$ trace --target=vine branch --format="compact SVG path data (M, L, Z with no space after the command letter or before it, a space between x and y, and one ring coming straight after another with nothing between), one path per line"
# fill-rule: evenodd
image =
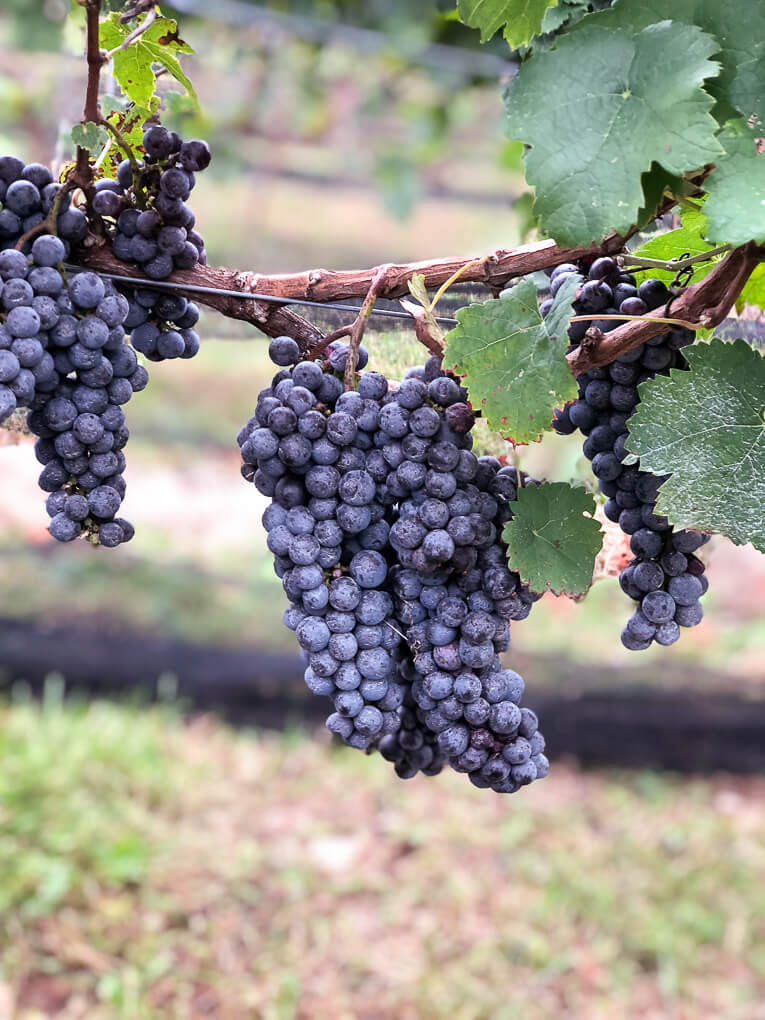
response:
M104 59L100 46L99 22L102 4L102 0L79 0L86 12L86 58L88 70L85 101L82 122L99 122L101 118L99 100L100 74ZM92 188L93 175L90 163L90 151L78 145L77 149L75 166L70 178L78 186L87 192Z
M206 266L174 272L172 282L228 290L326 302L367 298L374 283L375 297L394 298L408 293L408 283L414 273L422 273L426 289L437 289L462 268L461 281L485 284L497 291L514 278L587 256L618 253L624 239L613 237L598 247L561 248L548 240L512 249L501 249L479 260L474 257L437 259L417 263L386 265L364 270L334 271L319 269L297 274L264 275ZM764 252L753 243L729 251L702 281L687 289L673 302L671 318L707 327L716 325L724 319ZM302 351L314 354L324 349L328 340L320 329L286 308L253 300L243 301L226 294L192 294L187 296L231 318L249 322L271 337L287 333L297 341ZM650 315L627 322L607 334L589 333L586 342L567 356L575 376L610 362L628 350L667 330L667 324ZM138 269L118 261L104 245L85 254L82 264L110 274L141 277ZM332 338L350 333L348 325L332 334Z
M599 247L560 248L549 240L510 249L500 249L487 256L437 259L413 263L378 266L371 269L336 271L318 269L296 274L265 275L199 265L190 270L180 270L173 273L171 281L223 290L268 294L274 297L304 299L323 303L365 298L378 273L383 270L376 297L388 299L409 295L408 283L415 273L422 273L426 289L436 290L461 270L461 282L484 284L495 291L501 290L511 279L582 257L617 253L623 245L623 239L614 236ZM187 294L189 298L215 310L227 317L251 323L271 337L286 333L295 338L303 352L317 353L326 347L325 338L319 329L287 309L254 300L243 301L224 294ZM105 245L91 250L82 257L82 265L95 270L125 276L143 276L137 268L117 260ZM349 334L347 326L333 334L333 338Z
M729 252L701 281L687 289L672 302L672 318L685 320L709 329L723 320L741 292L749 276L762 257L762 250L751 242ZM666 331L668 324L649 315L630 321L610 332L590 339L568 355L569 364L575 376L610 363L634 347Z

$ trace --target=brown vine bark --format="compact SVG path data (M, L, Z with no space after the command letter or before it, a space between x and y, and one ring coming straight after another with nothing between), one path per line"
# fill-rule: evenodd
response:
M98 122L100 118L99 95L100 73L104 60L100 47L99 22L102 4L101 0L79 0L86 12L86 59L88 71L85 101L83 113L83 122ZM92 187L93 175L90 163L90 154L87 149L77 147L75 168L70 175L70 182L86 191Z
M252 300L246 300L219 293L212 294L180 291L191 300L217 311L226 317L248 322L270 337L289 335L296 340L303 351L316 346L325 338L322 331L286 307ZM225 290L252 292L252 287L244 286L250 274L228 269L197 265L193 270L177 270L172 275L172 282L212 288L218 291ZM144 277L137 268L120 262L106 248L102 247L85 253L81 261L82 265L94 270L129 277Z
M427 289L437 288L464 266L468 266L460 281L486 284L496 291L516 277L593 254L618 252L624 242L616 237L599 248L558 248L551 240L495 252L480 264L468 265L474 258L455 258L348 271L314 270L298 274L271 276L205 266L173 273L172 281L224 291L271 294L283 298L300 298L320 302L365 298L374 284L376 296L392 298L408 293L408 282L414 273L422 273ZM752 243L731 251L703 280L689 288L672 303L670 315L709 327L722 321L736 300L752 270L763 257L763 250ZM249 322L271 337L284 334L294 337L304 352L325 341L322 331L286 307L220 293L186 293L190 298L231 318ZM606 334L588 336L585 342L568 356L574 376L608 363L628 350L667 330L666 325L647 318L631 321ZM117 260L105 247L92 250L82 260L89 268L124 276L139 277L140 271Z
M200 265L191 270L175 271L171 282L248 293L263 293L286 299L297 298L325 303L364 298L382 271L377 284L377 296L381 298L397 298L408 294L408 283L414 273L423 274L427 289L437 289L456 272L467 266L459 282L482 283L497 292L512 279L588 255L615 254L623 247L623 239L614 235L600 247L560 248L548 240L511 249L500 249L479 263L474 256L437 259L405 264L394 264L359 270L339 271L318 269L296 274L266 275ZM300 316L282 306L238 298L223 294L195 294L188 292L190 298L229 317L252 323L269 336L288 334L296 340L303 351L316 347L324 339L321 331ZM83 256L82 263L92 269L124 276L141 277L140 270L119 261L104 247L93 249Z
M754 242L730 251L705 278L685 291L671 303L670 316L694 322L705 328L713 327L721 322L735 302L749 276L762 257L762 252ZM641 320L633 320L598 338L596 342L585 342L567 356L574 376L612 362L623 353L651 338L667 331L667 323L650 321L650 315Z
M553 241L547 240L510 249L498 249L483 261L475 256L438 259L387 266L379 297L393 299L409 295L408 283L414 273L423 274L427 289L437 289L471 261L476 261L476 265L468 267L460 277L460 283L479 283L498 291L514 278L566 262L598 254L614 254L622 249L624 240L615 236L599 247L558 248ZM297 297L320 302L333 302L362 297L367 293L379 268L348 271L318 269L296 274L267 275L249 274L249 289L282 297Z

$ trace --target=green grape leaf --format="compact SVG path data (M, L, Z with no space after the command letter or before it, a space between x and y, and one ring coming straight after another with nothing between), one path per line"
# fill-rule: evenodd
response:
M670 17L673 21L696 25L719 41L715 56L721 65L719 77L707 87L718 103L715 113L721 121L734 116L736 111L746 117L753 116L760 121L765 120L765 91L762 84L765 79L765 5L742 0L673 0L669 8L665 0L620 0L612 8L596 16L601 24L639 30Z
M481 42L487 42L498 30L504 26L504 37L512 48L526 45L541 31L543 19L548 8L556 6L559 0L458 0L458 13L461 21L470 27L481 29Z
M556 482L525 486L519 491L517 500L509 504L514 516L504 527L503 537L507 545L508 564L534 592L543 592L548 588L556 594L579 595L587 591L592 583L595 560L602 546L601 526L594 517L595 503L593 496L583 488Z
M490 427L516 443L536 442L545 430L550 428L554 409L577 397L578 388L565 356L568 344L567 330L574 294L582 279L573 274L559 289L546 319L540 316L534 282L525 278L501 298L467 306L456 313L459 324L448 333L444 364L465 377L471 403L488 421Z
M723 533L738 545L750 542L761 552L765 550L765 358L741 338L729 343L714 339L682 350L691 370L672 369L668 377L657 377L639 385L640 402L629 423L628 449L640 457L640 469L672 476L661 485L656 512L667 515L676 526Z
M756 266L740 294L736 304L737 311L741 312L746 304L753 305L760 308L765 309L765 264L762 263Z
M588 13L589 5L588 0L563 0L555 6L547 9L542 20L541 30L542 34L554 33L567 24L584 16Z
M550 50L533 55L522 67L506 99L509 135L532 146L525 156L526 179L537 188L535 208L545 234L562 244L581 244L599 240L611 230L623 233L635 222L644 200L640 177L655 161L675 175L716 159L722 148L714 136L717 125L710 112L714 100L702 89L703 81L716 73L719 66L708 59L718 46L714 39L693 26L670 22L650 26L635 34L597 25L595 14ZM540 103L540 96L554 97L554 101Z
M172 31L162 31L155 22L145 36L141 37L146 47L156 63L165 68L184 88L188 94L196 103L197 99L195 90L190 80L183 70L176 55L178 53L188 54L194 52L188 44L177 38L176 23L167 19L162 19L172 25Z
M664 261L680 258L685 255L696 256L712 250L713 245L704 238L707 228L706 218L703 211L688 208L683 211L681 227L655 236L631 254L636 256ZM674 279L677 270L665 270L651 267L634 273L638 283L647 278L658 278L668 284ZM706 276L723 255L712 256L708 262L700 262L694 268L692 282L696 282Z
M108 140L108 134L105 128L98 124L91 122L76 124L71 131L71 138L73 143L80 148L86 149L92 153L101 148Z
M643 203L638 212L635 222L639 225L647 224L656 218L656 212L664 199L667 191L674 195L683 195L686 185L682 178L670 174L659 164L654 162L648 171L643 173L641 179L641 187L643 194Z
M765 241L765 153L758 154L755 134L741 121L730 123L720 136L725 149L724 155L715 160L716 166L705 183L708 194L705 210L708 221L709 236L718 242L739 245L751 240Z
M727 119L737 112L746 118L753 116L760 121L765 120L765 91L762 84L765 79L765 5L747 0L688 0L673 0L670 16L674 19L691 21L714 36L720 43L716 58L720 60L721 70L718 79L710 85L709 91L718 101L717 119ZM662 0L651 0L664 18L668 16L666 5ZM644 0L633 0L641 5Z
M139 36L124 49L119 48L133 29L121 23L116 12L100 25L100 39L102 47L115 51L112 60L115 79L124 93L131 101L144 108L149 107L155 90L155 65L163 66L196 100L196 94L192 84L183 71L177 57L179 53L193 53L192 48L177 36L177 22L169 18L158 16L145 33ZM141 18L136 22L141 25Z

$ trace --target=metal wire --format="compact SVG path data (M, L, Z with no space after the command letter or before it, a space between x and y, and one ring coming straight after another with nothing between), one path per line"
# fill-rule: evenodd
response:
M99 270L97 274L111 280L152 289L160 289L181 290L193 293L202 293L213 294L245 300L252 300L277 304L283 306L295 304L323 309L329 308L358 315L361 307L350 305L327 302L318 302L305 299L279 297L274 295L213 288L190 284L177 283L165 280L154 280L114 274ZM413 321L407 312L388 309L373 308L372 315ZM459 323L456 319L445 317L436 317L436 322L443 325L454 326ZM69 272L78 272L91 271L84 267L66 264L65 268Z

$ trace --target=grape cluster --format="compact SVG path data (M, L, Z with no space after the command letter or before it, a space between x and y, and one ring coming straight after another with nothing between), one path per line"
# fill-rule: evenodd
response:
M42 164L26 164L15 156L0 156L0 250L14 248L24 234L41 223L49 214L54 202L58 200L58 209L56 233L63 243L64 258L69 256L70 250L83 242L88 232L88 221L84 213L70 205L70 194L59 195L61 184L55 182L50 170Z
M29 406L28 425L37 438L34 454L43 466L38 483L46 494L51 536L60 541L70 541L82 534L104 546L113 547L132 538L133 526L117 515L125 493L123 448L129 436L122 407L149 379L125 340L123 325L128 303L107 280L86 271L66 280L58 268L64 256L64 243L55 235L41 235L32 244L31 257L10 248L0 252L0 421L19 406Z
M397 676L403 695L402 704L398 711L399 726L394 732L385 734L378 742L378 749L382 756L393 765L397 775L403 779L412 778L421 772L428 777L438 775L443 769L445 758L440 746L437 733L427 727L421 718L422 714L412 694L412 684L416 677L410 652L401 656L397 666Z
M123 262L137 264L143 273L151 279L164 280L176 269L192 269L197 263L206 264L206 254L203 239L194 229L196 217L186 202L194 186L196 173L205 169L210 163L210 148L201 140L182 141L178 135L157 124L148 127L143 136L144 160L136 167L127 160L120 164L116 180L104 178L96 182L92 208L110 228L113 254ZM151 361L193 357L199 349L199 337L194 328L200 315L197 306L182 296L149 289L120 286L130 304L125 326L131 333L131 344Z
M518 707L524 687L520 675L502 668L497 654L509 648L509 621L525 619L535 598L507 566L501 529L512 516L509 503L517 497L517 485L526 481L516 470L491 457L477 457L471 452L474 417L464 389L442 369L438 358L431 358L424 367L410 371L381 415L380 429L390 437L382 449L392 469L386 483L390 499L397 500L397 517L389 536L398 561L393 576L396 616L405 633L412 659L408 669L412 698L428 731L436 734L440 749L454 769L469 773L472 783L508 793L546 773L541 734L532 746L527 738L536 733L537 721L532 711Z
M554 426L559 433L570 434L578 429L587 437L582 448L606 498L604 514L628 535L634 558L619 576L622 589L639 605L622 632L622 642L629 650L644 650L654 642L670 646L680 637L680 628L697 625L704 614L699 599L708 590L703 563L694 554L710 537L695 531L675 530L665 516L654 513L660 484L666 479L640 470L639 464L627 464L628 419L639 403L638 384L657 375L667 375L672 368L688 368L681 349L694 341L693 332L678 326L628 351L607 367L595 369L579 377L579 399L556 412ZM592 263L574 306L578 314L611 314L640 315L666 305L672 296L662 281L649 278L636 287L634 277L622 273L613 259L601 257ZM564 264L552 271L550 288L553 295L567 276L581 271L576 265ZM590 322L570 323L569 336L573 343L580 342ZM620 324L616 319L596 319L594 325L606 332ZM552 299L541 304L541 312L546 315Z
M206 142L187 141L155 124L142 136L145 155L140 165L122 162L116 178L97 181L88 215L71 205L71 196L43 165L27 164L13 156L0 156L0 423L21 406L29 408L28 427L38 437L34 451L43 468L38 483L47 496L51 536L62 542L81 536L108 548L133 538L133 526L118 515L126 491L124 450L129 434L122 406L149 382L146 370L138 361L136 350L151 361L195 355L200 341L194 329L200 313L185 297L144 288L116 288L109 279L91 272L66 273L64 263L87 236L91 212L102 219L118 257L138 264L151 279L163 279L177 268L190 268L206 259L202 238L194 232L194 215L185 203L194 184L195 174L211 162ZM39 233L54 226L46 220L55 207L55 233ZM21 243L22 235L36 227L39 235Z
M397 710L402 702L402 689L395 681L395 649L400 640L387 587L389 563L380 550L385 549L389 530L382 489L366 465L388 383L374 372L364 376L358 392L344 392L342 382L333 372L325 373L318 363L307 361L277 373L270 387L260 393L253 418L239 436L245 473L260 491L274 499L263 517L276 570L291 601L284 622L293 629L307 660L305 682L314 693L331 697L335 708L326 725L350 746L365 749L381 734L398 728ZM299 349L291 338L279 338L271 343L272 358L280 364L298 361ZM329 356L343 369L335 350Z
M535 714L519 706L524 681L515 673L501 668L498 653L509 646L509 619L525 619L535 598L508 569L500 529L510 517L520 475L493 458L478 458L471 452L474 415L458 382L443 371L437 357L412 370L396 389L378 372L360 372L355 391L345 391L341 379L350 353L346 345L332 345L323 364L299 360L300 352L293 339L282 337L271 342L270 357L283 368L259 397L254 416L239 434L244 476L272 500L263 517L276 570L291 601L284 617L307 657L306 683L313 692L333 699L327 727L353 748L377 747L405 779L419 771L435 775L446 761L477 785L508 793L546 774L548 765ZM366 365L366 351L359 349L357 372Z
M92 210L111 226L113 253L121 261L138 264L145 275L156 280L166 279L175 269L191 269L198 263L206 263L206 256L203 239L194 229L195 217L186 202L195 183L195 174L210 164L210 150L205 142L198 140L183 142L177 134L159 125L151 125L143 135L144 160L136 166L126 159L119 166L116 180L105 178L97 182Z

